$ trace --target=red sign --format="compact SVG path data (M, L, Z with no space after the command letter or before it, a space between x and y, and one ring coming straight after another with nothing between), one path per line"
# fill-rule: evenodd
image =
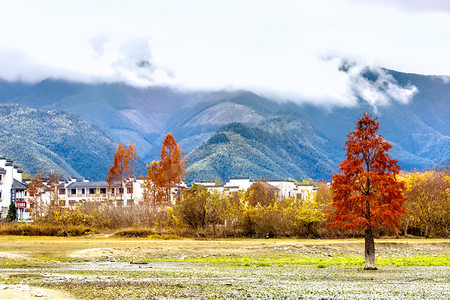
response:
M14 204L16 204L16 208L22 209L26 208L26 202L24 201L18 201Z

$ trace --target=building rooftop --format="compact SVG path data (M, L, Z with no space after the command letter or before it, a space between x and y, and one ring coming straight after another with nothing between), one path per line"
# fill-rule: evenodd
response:
M84 189L91 188L97 188L97 187L101 188L105 188L112 187L105 181L97 181L95 182L74 182L69 184L66 188L69 189L77 189L86 188ZM121 187L119 182L115 182L114 185L114 187ZM127 183L127 187L129 184L130 183Z
M13 181L12 188L16 189L17 190L27 190L27 185L15 179Z

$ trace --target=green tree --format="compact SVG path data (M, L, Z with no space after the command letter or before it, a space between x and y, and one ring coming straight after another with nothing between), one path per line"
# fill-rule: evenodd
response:
M210 195L208 191L205 186L201 185L194 184L189 190L184 191L183 197L177 200L176 205L176 211L183 221L188 225L194 228L198 228L206 226L207 217L208 203L210 200Z
M17 218L17 210L16 206L14 202L11 202L9 206L7 215L6 220L6 221L11 222L16 220Z

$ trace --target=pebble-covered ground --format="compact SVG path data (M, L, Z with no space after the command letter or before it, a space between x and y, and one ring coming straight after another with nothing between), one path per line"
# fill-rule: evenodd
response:
M82 298L97 299L195 299L217 298L234 299L240 298L255 299L450 299L450 267L383 267L375 271L365 271L355 267L348 268L334 266L286 264L273 265L261 263L230 264L225 263L179 262L167 262L161 261L144 264L138 263L123 262L98 262L64 263L34 268L3 268L2 277L20 283L67 291L71 294Z
M376 241L378 271L363 271L363 240L253 240L249 239L235 240L210 240L206 241L186 240L155 241L148 239L117 239L105 237L65 238L40 237L0 237L0 299L67 299L71 297L83 299L305 299L450 299L450 244L448 240L401 239Z

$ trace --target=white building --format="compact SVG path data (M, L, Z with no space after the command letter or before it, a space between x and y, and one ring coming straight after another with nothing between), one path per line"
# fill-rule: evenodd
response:
M12 160L10 160L3 156L0 156L0 219L5 219L11 202L15 202L18 208L18 216L23 218L26 209L27 209L25 200L27 187L26 184L22 183L22 176L23 172L18 167L14 165Z
M88 180L77 181L76 179L58 180L56 184L52 185L49 178L41 178L41 186L42 195L38 196L42 204L50 204L52 200L58 200L60 206L70 207L89 201L93 201L108 202L118 206L126 206L139 205L143 200L144 193L143 180L135 178L130 179L126 184L125 192L119 182L111 186L105 181L99 181L91 182ZM10 160L5 157L0 156L0 218L5 220L10 202L15 202L18 209L18 218L26 219L29 215L29 204L30 197L27 193L27 183L31 182L22 178L22 171ZM294 181L266 181L263 183L276 189L280 199L291 197L295 197L299 199L305 200L313 196L315 189L313 186L308 186L296 185ZM219 185L215 182L194 182L194 184L199 184L203 185L209 189L219 192L233 192L246 191L255 182L247 178L231 179L223 185ZM173 187L171 197L172 203L175 198L180 192L178 187ZM181 189L188 188L184 182L180 186Z
M243 178L245 179L230 179L224 186L225 189L231 192L237 192L243 190L247 190L253 183L254 182L247 178Z
M292 180L278 180L274 181L263 181L264 183L276 188L278 195L280 199L284 199L290 197L294 197L299 199L304 200L308 199L314 195L315 191L314 186L310 185L298 185ZM253 183L258 182L248 179L250 178L242 178L240 179L231 179L222 186L216 186L215 182L194 182L194 184L198 184L203 185L207 188L211 190L216 190L220 192L238 192L243 190L245 191L250 188Z

